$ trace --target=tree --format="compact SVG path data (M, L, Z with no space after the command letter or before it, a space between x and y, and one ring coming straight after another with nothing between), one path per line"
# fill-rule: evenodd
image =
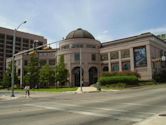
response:
M68 71L65 67L64 59L64 55L61 55L60 58L59 62L56 67L55 74L56 82L59 82L61 86L65 84L64 83L68 82L67 81L68 73Z
M11 87L11 81L12 77L11 79L12 73L11 75L12 71L12 63L10 63L3 76L2 84L3 88L7 88ZM19 80L18 79L16 72L16 67L14 64L14 82L15 84L18 83Z
M26 72L24 76L24 83L27 84L31 84L29 85L33 88L38 86L39 78L39 73L38 58L37 59L36 55L30 55L30 61L26 67L25 68L25 72Z
M55 82L55 73L53 69L48 65L44 65L44 67L43 65L39 72L39 76L40 86L44 87L48 87L53 83Z

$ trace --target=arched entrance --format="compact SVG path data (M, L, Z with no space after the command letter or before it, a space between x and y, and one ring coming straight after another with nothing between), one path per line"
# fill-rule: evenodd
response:
M93 84L95 84L97 81L98 76L98 72L96 67L91 67L89 70L89 81L90 85Z
M74 85L78 87L79 85L80 87L80 67L77 67L73 68L72 72L72 76L74 83ZM82 70L82 78L83 76L83 68Z

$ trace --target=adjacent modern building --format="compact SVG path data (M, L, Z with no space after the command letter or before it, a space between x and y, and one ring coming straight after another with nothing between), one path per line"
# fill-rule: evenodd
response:
M135 36L130 37L112 41L102 43L101 41L96 40L92 34L85 30L79 28L67 34L66 38L61 41L58 49L54 50L42 50L43 55L39 53L40 57L39 56L40 61L46 55L43 53L50 53L50 54L54 53L53 57L46 56L48 60L55 60L55 66L62 54L64 57L66 67L69 71L69 78L68 76L69 83L66 84L66 86L80 86L80 68L82 73L82 79L84 86L87 86L96 83L99 76L104 72L111 72L130 71L134 71L138 72L141 76L141 80L152 80L154 73L159 72L165 68L166 68L166 63L161 60L161 56L166 56L166 45L165 41L156 36L151 33L146 33ZM23 70L23 63L21 63L21 67L17 69ZM21 56L22 62L24 62L24 55ZM17 56L16 58L16 63L20 61ZM50 61L44 61L48 63ZM7 61L7 63L11 60Z
M165 41L166 41L166 34L159 34L161 35L157 35L157 36Z
M54 69L56 64L57 58L57 49L50 49L52 48L45 50L37 50L35 51L35 55L39 60L40 64L39 62L39 67L43 67L42 66L47 64L53 67ZM20 86L22 86L23 82L23 77L25 74L24 68L25 70L25 68L28 64L30 60L30 55L33 53L23 53L23 55L21 51L19 54L18 52L15 58L16 72L20 81ZM12 60L12 58L9 58L5 61L7 61L7 66L6 64L7 68L6 66L7 69Z
M12 56L13 42L13 34L14 30L9 29L0 27L0 80L1 80L3 76L3 72L5 71L6 59ZM15 52L18 53L20 51L29 49L33 47L33 44L36 39L39 42L35 45L37 46L42 45L47 43L47 39L46 39L42 36L32 34L18 31L16 33L16 37Z

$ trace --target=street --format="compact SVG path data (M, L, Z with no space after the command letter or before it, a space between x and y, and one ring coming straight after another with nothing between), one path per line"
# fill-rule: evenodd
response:
M131 125L135 124L155 115L166 111L166 86L161 87L148 87L142 88L128 89L120 91L109 92L89 93L78 94L68 93L55 94L55 96L46 97L40 98L23 98L12 100L4 101L0 101L0 125Z

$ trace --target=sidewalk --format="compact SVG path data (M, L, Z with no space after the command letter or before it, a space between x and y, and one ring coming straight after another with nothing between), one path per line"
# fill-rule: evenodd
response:
M159 113L165 115L163 116L156 115L143 121L139 123L133 124L136 125L165 125L166 123L166 113Z
M9 92L4 93L6 94L1 94L0 97L0 101L3 100L11 100L23 98L26 98L25 93L23 92L17 92L15 93L15 97L11 97L11 93ZM28 98L34 98L45 97L49 97L54 96L56 96L54 95L58 93L54 93L42 92L31 92L31 93L30 97L26 97Z
M92 92L97 92L98 91L96 87L82 87L82 91L81 92L81 88L79 87L76 92L77 93Z

